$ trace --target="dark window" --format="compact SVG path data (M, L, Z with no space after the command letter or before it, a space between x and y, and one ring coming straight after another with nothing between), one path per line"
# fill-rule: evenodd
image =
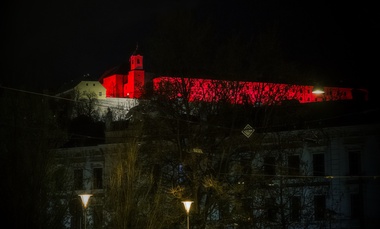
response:
M267 215L266 215L268 220L271 221L275 221L276 219L276 213L277 213L276 209L276 205L275 198L270 198L266 199L266 211Z
M291 220L295 221L299 221L300 220L301 210L301 197L299 196L295 196L291 197L291 203L290 201L291 207Z
M359 151L353 151L349 152L349 175L354 176L360 175L361 169L361 156Z
M60 190L61 191L65 190L64 182L62 182L62 177L66 176L65 175L65 171L66 172L64 168L62 167L61 167L55 171L54 176L55 186L56 190Z
M75 169L74 172L74 189L78 190L82 190L83 188L83 169Z
M265 175L276 175L275 164L275 157L267 157L265 158L264 159L264 171Z
M70 223L70 228L73 229L80 229L81 227L81 222L83 222L83 210L80 198L77 195L77 198L72 199L69 204L69 212L71 216Z
M291 175L299 175L300 173L300 160L299 155L290 155L292 156L288 156L288 174Z
M103 187L103 179L102 168L94 168L93 171L93 185L94 189L102 189Z
M361 217L362 207L362 202L361 195L359 194L351 194L350 198L351 204L351 218L354 219L359 219Z
M252 211L252 202L253 202L252 198L245 198L243 199L242 200L242 206L245 212L251 213Z
M97 205L93 207L93 227L94 229L98 229L103 228L103 207L98 205Z
M178 167L178 183L180 184L185 182L186 180L185 168L184 167L182 164L179 164Z
M318 196L314 196L314 214L315 220L323 220L324 218L326 206L326 199L325 195L316 195Z
M325 174L325 169L324 154L314 154L313 157L313 175L316 176L324 176Z

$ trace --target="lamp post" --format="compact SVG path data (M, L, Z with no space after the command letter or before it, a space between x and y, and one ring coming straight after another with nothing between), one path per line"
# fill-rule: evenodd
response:
M86 215L87 215L86 212L86 208L89 200L92 195L93 194L82 194L80 195L79 195L82 201L84 212L84 228L86 229L86 222L87 224Z
M182 202L184 205L187 215L187 229L189 229L189 214L191 206L191 204L194 202L192 201L182 201Z

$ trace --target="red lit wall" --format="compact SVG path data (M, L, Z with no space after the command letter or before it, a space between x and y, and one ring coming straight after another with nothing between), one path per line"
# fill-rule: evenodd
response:
M103 79L103 85L106 89L106 97L123 97L123 93L124 77L126 76L122 75L115 74L115 75L110 76Z
M143 69L143 57L140 55L132 55L129 60L130 64L130 70L128 75L116 74L105 77L102 84L106 89L106 97L127 98L140 98L142 88L144 84L145 76L145 72Z
M184 78L184 79L172 77L158 77L153 80L154 89L157 91L165 88L172 87L174 91L185 92L176 96L184 96L181 94L188 94L187 99L192 102L197 101L204 101L209 102L221 100L227 100L232 103L241 104L246 103L257 104L278 104L278 102L288 100L296 100L301 103L305 103L338 100L352 100L352 88L346 88L324 87L326 94L318 95L312 93L313 86L294 85L259 82L240 82L217 80Z
M242 104L246 103L253 104L268 104L266 105L278 104L282 101L296 100L302 103L342 100L349 100L353 99L352 88L324 87L325 93L321 95L317 95L312 93L313 86L282 84L259 82L241 82L220 80L185 78L171 77L164 76L153 79L153 85L155 92L164 92L166 96L180 97L187 99L191 102L202 101L209 102L220 101L224 101L236 104ZM106 96L120 98L140 98L141 94L141 90L144 85L145 73L143 69L143 57L140 55L132 55L130 58L130 70L128 75L114 74L103 79L103 85L106 89ZM368 98L368 93L365 89L363 92L366 101Z
M124 97L131 98L140 98L141 96L141 91L144 84L144 70L133 70L135 71L130 71L128 75L128 81L125 85L124 83Z

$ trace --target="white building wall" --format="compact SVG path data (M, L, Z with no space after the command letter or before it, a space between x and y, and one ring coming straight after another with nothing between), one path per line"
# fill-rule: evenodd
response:
M325 177L321 177L321 180L326 181L330 184L330 188L327 194L326 204L326 208L333 210L337 213L331 221L331 228L359 228L365 226L369 228L380 223L379 216L380 197L379 193L380 189L380 151L379 147L380 139L379 133L380 125L370 125L366 126L355 126L332 128L326 128L318 131L327 139L310 143L306 141L302 146L300 155L302 160L310 162L308 171L306 175L312 176L312 155L316 153L325 153ZM104 166L105 182L113 162L108 152L114 152L117 144L110 145L105 145L75 148L59 150L58 152L64 152L65 156L79 159L80 163L76 166L83 166L86 171L85 177L91 179L91 171L94 166ZM351 194L362 193L363 197L363 212L365 225L359 223L360 221L351 219ZM362 174L360 177L349 177L349 162L348 153L353 150L361 152ZM116 99L114 105L121 106L125 102L129 101L128 107L134 107L134 102L129 99L123 100ZM86 185L85 190L90 190L94 193L104 190L91 190L91 181Z
M127 114L131 109L139 104L139 99L127 98L107 98L103 100L99 100L99 106L98 104L101 114L102 115L106 115L109 108L112 112L113 116L113 121L124 120L125 120Z

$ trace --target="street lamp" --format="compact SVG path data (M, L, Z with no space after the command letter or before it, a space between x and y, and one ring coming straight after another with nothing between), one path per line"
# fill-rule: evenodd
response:
M86 208L89 200L92 195L93 194L83 194L79 195L82 201L83 206L84 210L84 228L86 229L86 222L87 224L86 215Z
M313 86L312 93L314 94L321 95L319 94L324 94L325 92L324 93L324 88L319 84L317 84Z
M182 202L184 205L187 215L187 229L189 229L189 214L191 206L191 204L194 202L192 201L182 201Z

